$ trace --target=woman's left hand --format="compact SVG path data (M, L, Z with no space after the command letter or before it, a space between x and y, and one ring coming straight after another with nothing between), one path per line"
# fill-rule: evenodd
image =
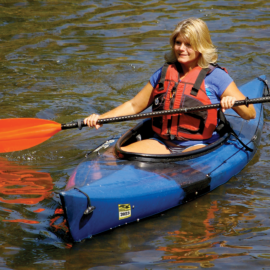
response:
M232 96L226 96L222 98L220 103L222 108L222 111L225 112L225 110L232 108L236 100L236 98Z

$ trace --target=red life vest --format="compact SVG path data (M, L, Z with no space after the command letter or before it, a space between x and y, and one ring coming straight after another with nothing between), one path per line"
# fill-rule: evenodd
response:
M206 93L204 80L207 73L211 72L216 67L206 68L196 67L187 74L183 80L179 81L180 75L179 76L180 65L176 64L170 64L166 63L162 69L160 82L157 85L152 94L154 101L152 107L153 111L166 110L207 105L212 104ZM211 138L214 131L217 125L217 109L209 109L211 110L197 111L186 113L175 114L152 118L152 128L158 135L165 139L192 140L203 140Z

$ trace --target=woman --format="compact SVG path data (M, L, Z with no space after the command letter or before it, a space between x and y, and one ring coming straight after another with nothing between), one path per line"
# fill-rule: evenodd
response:
M96 120L103 118L108 118L140 113L152 104L154 108L162 109L175 108L183 105L181 102L186 99L197 102L206 102L202 104L217 103L220 101L223 113L226 109L232 108L236 100L242 100L246 97L241 93L232 79L224 70L211 65L217 61L217 53L215 48L212 43L209 31L207 26L202 20L195 18L189 18L179 23L176 27L170 38L171 51L165 55L165 61L170 63L155 72L142 90L132 99L112 110L102 115L93 114L83 120L90 127L100 128ZM153 130L157 133L154 137L131 144L121 148L125 151L152 154L169 154L173 152L184 152L194 150L202 147L218 139L219 135L214 130L217 116L216 112L211 111L205 118L203 126L199 122L196 124L197 115L192 115L190 119L188 115L162 117L162 123L156 125L153 119ZM247 120L255 118L256 114L253 104L248 106L240 106L233 108L241 117ZM195 81L199 81L199 77L201 78L199 84L201 88L194 92ZM192 130L196 130L196 125L202 127L203 132L195 134ZM195 122L186 129L190 129L189 134L185 135L185 130L188 125ZM189 93L185 92L186 87L190 87ZM201 99L199 95L204 95ZM189 80L193 80L192 84ZM181 120L184 124L180 124Z

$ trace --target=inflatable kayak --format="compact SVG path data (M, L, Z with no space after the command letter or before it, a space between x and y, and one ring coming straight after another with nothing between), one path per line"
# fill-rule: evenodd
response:
M114 138L107 141L87 155L86 159L81 162L72 174L64 191L60 193L60 197L69 230L74 241L79 241L110 229L151 216L171 208L188 202L212 190L225 183L245 167L255 154L260 141L263 124L263 104L255 104L256 118L248 121L241 118L231 109L226 111L226 117L235 132L244 144L252 149L247 150L232 134L227 133L217 141L201 149L179 154L161 155L138 154L123 152L120 147L138 140L151 137L152 133L150 120L145 120L124 134L118 139ZM261 76L244 85L239 88L246 97L253 98L263 97L265 76Z

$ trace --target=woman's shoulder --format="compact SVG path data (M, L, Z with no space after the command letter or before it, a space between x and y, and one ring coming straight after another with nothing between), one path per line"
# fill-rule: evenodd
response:
M233 80L232 77L222 68L218 66L217 66L212 69L212 70L207 76L208 79L212 81L217 83L217 82L221 81L223 82L228 81L230 84Z
M215 76L220 75L218 76L222 75L226 76L226 74L229 75L229 74L226 68L221 66L217 64L210 64L209 66L210 70L210 74L211 74Z
M218 96L221 96L222 94L226 89L233 81L233 80L229 74L224 70L222 68L216 67L212 70L212 72L206 76L205 81L206 85L214 89Z

